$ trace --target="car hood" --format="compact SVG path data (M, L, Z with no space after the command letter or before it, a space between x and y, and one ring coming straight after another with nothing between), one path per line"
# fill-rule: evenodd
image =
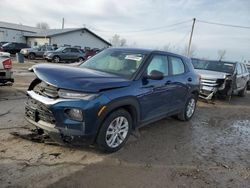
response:
M78 91L95 93L100 91L118 88L130 86L131 81L115 75L85 68L65 66L61 65L42 64L36 65L32 67L32 69L38 78L41 80L58 88L71 90Z
M232 74L220 72L215 71L205 70L195 69L195 71L202 77L200 78L213 79L224 79L228 76Z

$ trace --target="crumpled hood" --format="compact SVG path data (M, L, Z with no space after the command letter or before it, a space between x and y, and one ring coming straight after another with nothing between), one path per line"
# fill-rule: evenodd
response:
M203 78L208 79L224 79L228 76L232 74L220 72L215 71L205 70L195 69L195 70L201 77L201 78L205 79Z
M131 83L131 81L115 75L85 68L73 67L60 65L44 64L40 64L32 67L34 72L39 79L58 88L71 90L78 91L95 93L104 90L112 89L129 86Z

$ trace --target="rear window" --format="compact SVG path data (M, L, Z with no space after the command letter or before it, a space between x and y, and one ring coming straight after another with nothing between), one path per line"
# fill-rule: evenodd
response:
M169 58L171 65L172 69L172 73L173 75L177 75L185 73L185 66L181 58L175 57L170 56Z

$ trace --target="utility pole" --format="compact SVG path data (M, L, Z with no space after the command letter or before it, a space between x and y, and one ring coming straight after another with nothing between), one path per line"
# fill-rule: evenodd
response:
M64 29L64 17L62 20L62 29Z
M187 55L190 56L191 45L192 41L193 33L196 20L196 18L193 18L192 30L191 31L189 42L188 47L188 51Z

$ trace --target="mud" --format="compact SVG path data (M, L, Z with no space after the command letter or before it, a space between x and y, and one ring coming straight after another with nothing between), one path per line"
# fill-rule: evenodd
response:
M64 146L56 144L46 138L37 138L32 131L32 127L24 120L24 112L25 92L30 81L34 78L33 74L28 72L27 68L34 63L26 63L22 65L14 65L16 83L10 87L0 87L0 187L250 187L250 93L244 98L234 96L230 102L216 100L214 104L210 103L199 102L196 114L190 122L181 122L172 118L167 118L149 125L141 129L133 136L129 140L123 149L116 153L107 155L91 147L81 147Z

